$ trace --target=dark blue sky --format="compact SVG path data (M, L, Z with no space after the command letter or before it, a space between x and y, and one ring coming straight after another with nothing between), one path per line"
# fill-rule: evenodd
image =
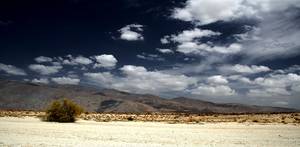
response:
M75 84L117 89L137 93L148 93L160 95L166 97L187 96L221 102L232 102L258 104L299 108L300 78L300 54L300 3L296 0L270 2L265 0L225 0L221 2L216 0L148 0L111 0L107 1L89 0L29 0L25 1L11 0L1 0L0 5L0 76L4 79L13 79L48 84Z
M128 64L132 64L138 62L134 59L137 54L143 52L155 52L155 48L160 45L159 39L165 35L188 26L167 18L167 14L170 13L170 9L173 4L172 1L161 2L157 1L146 2L140 1L121 1L117 0L104 2L100 1L52 1L26 1L21 2L17 1L2 1L0 16L2 22L10 22L6 25L1 25L1 50L4 50L1 54L1 59L9 63L21 66L31 63L33 58L42 55L53 57L68 54L79 54L87 56L104 53L113 53L122 61ZM141 23L146 26L143 35L147 36L143 42L128 42L120 40L113 40L112 36L117 37L118 33L117 30L131 23ZM13 57L20 58L17 62ZM21 53L16 56L16 52Z

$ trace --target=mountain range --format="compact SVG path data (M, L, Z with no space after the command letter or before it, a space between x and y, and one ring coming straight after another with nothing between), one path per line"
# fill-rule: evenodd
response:
M263 106L259 106L239 104L229 103L216 103L195 99L180 97L169 99L162 98L158 96L147 94L136 94L110 89L99 89L88 87L73 85L50 85L8 80L0 80L0 109L5 110L30 110L43 111L54 99L68 98L81 105L86 111L93 112L119 112L134 113L157 112L174 112L197 113L259 113L282 112L295 112L300 110L286 108Z

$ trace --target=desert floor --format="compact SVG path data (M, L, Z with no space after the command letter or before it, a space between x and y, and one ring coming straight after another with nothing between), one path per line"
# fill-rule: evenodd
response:
M107 147L124 146L134 146L139 147L143 146L156 147L164 146L162 147L175 146L182 147L186 146L190 147L209 146L268 146L272 147L279 146L300 146L300 126L292 124L269 124L247 123L209 123L187 124L170 124L159 122L109 122L100 122L80 120L75 123L65 123L43 122L34 117L25 117L21 118L15 117L0 117L0 146L103 146Z

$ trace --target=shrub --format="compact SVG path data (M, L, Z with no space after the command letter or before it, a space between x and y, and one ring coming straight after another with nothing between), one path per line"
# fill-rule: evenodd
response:
M128 121L133 121L134 119L134 118L130 116L130 117L127 118Z
M63 122L73 122L77 119L74 118L79 115L83 112L83 108L78 105L72 101L68 99L64 99L62 100L56 100L52 102L46 111L46 121Z

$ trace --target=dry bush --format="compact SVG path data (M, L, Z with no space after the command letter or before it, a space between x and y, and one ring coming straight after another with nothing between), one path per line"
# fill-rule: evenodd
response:
M135 120L133 117L129 116L127 119L128 121L132 121Z
M77 119L74 119L83 112L83 108L78 105L72 101L68 99L65 99L61 100L56 100L52 102L46 111L46 121L63 122L73 122Z

